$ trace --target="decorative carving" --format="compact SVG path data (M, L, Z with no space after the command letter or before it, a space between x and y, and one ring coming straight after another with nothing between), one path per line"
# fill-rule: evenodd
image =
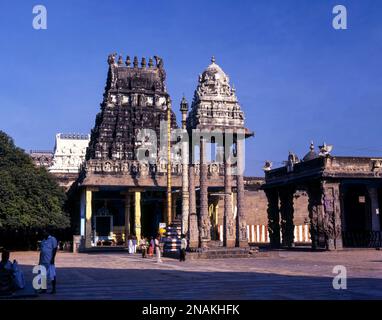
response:
M328 249L342 248L342 228L340 211L339 194L339 185L336 183L326 183L326 181L323 185L323 194L322 198L324 211L323 212L323 227L327 244L326 244Z
M378 176L382 174L382 159L371 159L372 164L372 168L371 171L375 174L373 175Z
M208 211L208 182L207 184L208 166L206 160L206 140L202 138L200 144L200 162L201 160L200 167L200 212L201 228L200 232L201 236L201 240L205 242L200 244L203 246L211 239L210 230L210 223Z
M209 164L209 173L214 176L220 175L219 174L219 164L217 163L213 163Z
M111 172L112 170L112 166L111 162L108 162L108 161L104 163L103 166L103 171L107 172Z
M203 74L199 76L198 85L195 91L191 111L187 120L187 127L192 128L196 127L199 125L206 125L228 127L232 128L244 126L244 115L239 105L235 92L230 88L228 76L224 72L215 62L212 62L203 73Z
M117 55L116 53L112 53L114 54L110 54L108 57L108 63L111 67L112 66L115 64L115 59Z

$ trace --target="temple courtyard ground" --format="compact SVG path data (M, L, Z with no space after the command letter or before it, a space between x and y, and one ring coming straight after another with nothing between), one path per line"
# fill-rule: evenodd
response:
M44 294L30 299L170 299L222 299L226 300L239 299L382 299L382 250L362 249L335 252L287 251L278 251L262 252L257 256L246 259L193 260L182 263L171 258L163 258L163 264L157 264L154 259L143 259L138 255L131 255L122 252L106 253L78 254L59 252L56 259L57 275L57 291L56 295ZM11 259L17 259L24 273L28 287L26 291L32 291L33 266L38 262L38 252L12 252ZM335 290L332 283L335 276L333 269L337 265L345 266L347 273L347 289Z

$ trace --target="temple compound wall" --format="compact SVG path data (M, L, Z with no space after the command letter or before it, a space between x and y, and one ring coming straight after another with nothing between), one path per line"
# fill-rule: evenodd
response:
M265 178L244 177L245 185L245 209L247 213L247 230L248 242L256 244L265 244L270 243L268 224L268 213L267 215L268 201L265 192L260 188L265 182ZM309 222L308 199L307 193L303 191L298 191L294 196L294 206L295 210L293 220L295 228L295 243L310 244ZM212 211L215 215L212 219L213 221L217 221L215 228L214 228L218 234L216 237L221 238L223 223L223 215L224 201L220 200L213 207L214 211Z

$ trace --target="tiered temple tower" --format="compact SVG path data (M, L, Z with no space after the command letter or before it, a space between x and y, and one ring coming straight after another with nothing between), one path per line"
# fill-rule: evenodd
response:
M170 98L167 92L165 83L166 75L161 58L155 57L155 66L151 57L146 65L146 59L143 57L139 66L137 57L134 57L132 65L129 55L124 63L120 55L117 62L114 54L108 57L109 71L103 101L101 105L101 111L96 118L95 126L91 133L91 139L87 154L87 159L137 160L136 148L141 147L142 141L138 141L138 131L143 128L155 131L157 139L157 146L160 146L160 121L166 121L166 111ZM176 128L176 116L172 112L171 127Z
M124 62L123 57L112 53L108 58L109 67L106 85L100 112L97 114L94 128L91 132L90 142L87 150L85 163L79 179L79 186L81 194L81 216L80 233L85 239L85 248L107 241L113 241L118 244L126 243L129 236L141 237L143 227L147 236L155 235L159 222L163 222L164 217L163 212L166 205L164 190L166 185L167 159L163 152L167 147L167 140L162 138L168 117L168 108L170 108L170 129L177 129L175 114L171 110L171 101L165 85L166 74L163 65L163 60L156 56L147 60L143 57L139 64L137 56L131 61L129 55ZM179 177L175 182L179 185L181 171L173 173Z

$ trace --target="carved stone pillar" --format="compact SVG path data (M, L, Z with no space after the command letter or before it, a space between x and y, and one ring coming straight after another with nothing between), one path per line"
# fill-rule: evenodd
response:
M189 223L189 173L188 166L189 158L188 151L189 147L187 141L184 141L182 147L182 234L186 234L188 233Z
M280 232L279 209L279 197L277 189L266 189L265 192L267 197L268 203L267 214L268 212L268 226L271 248L280 248Z
M195 172L194 165L190 163L189 168L189 207L190 211L189 220L189 230L188 234L189 238L189 246L191 249L195 249L199 247L199 237L198 222L196 210L196 205L195 182Z
M230 159L226 157L224 164L224 196L224 224L223 241L223 245L227 247L235 247L235 227L233 215L232 200L232 177Z
M92 190L87 188L85 191L85 242L85 248L91 248L92 246Z
M130 234L130 217L131 199L131 194L127 192L125 195L125 244L127 247L128 243L128 238Z
M370 199L371 215L371 230L374 231L381 231L381 228L379 214L379 209L378 190L377 188L372 186L368 186L368 191Z
M319 181L315 182L317 183L312 183L308 186L307 190L308 194L308 207L310 222L310 233L312 244L312 249L317 249L321 247L321 240L320 242L322 231L322 213L323 209L322 202L322 194L321 185Z
M175 218L176 220L177 211L176 213L177 205L177 194L174 194L172 197L172 211L171 209L172 215L172 220L173 222Z
M294 226L293 219L294 209L293 200L294 192L294 188L290 186L286 187L280 188L280 194L279 192L280 200L280 207L281 223L282 241L282 245L288 247L292 247L294 244Z
M248 247L246 216L245 203L244 196L245 198L244 181L243 177L244 171L244 160L245 162L244 155L244 139L240 139L238 138L236 143L237 159L237 170L236 174L237 194L237 207L236 230L236 245L239 247Z
M339 196L340 194L339 183L325 182L322 184L323 196L323 204L324 208L323 217L323 224L325 236L326 246L327 250L337 250L343 248L342 240L341 209Z
M208 182L207 178L208 172L208 168L206 156L206 140L203 136L200 142L200 224L199 228L201 244L201 248L207 247L208 242L211 240L210 229L210 221L208 211Z

